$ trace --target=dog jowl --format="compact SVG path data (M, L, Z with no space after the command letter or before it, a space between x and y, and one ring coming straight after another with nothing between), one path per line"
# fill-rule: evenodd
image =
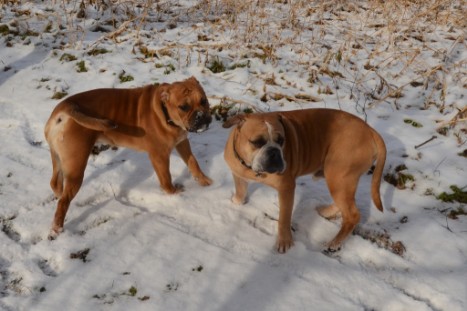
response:
M52 240L63 230L64 220L70 203L81 187L88 158L96 142L102 142L117 146L122 146L147 153L158 178L162 189L167 193L172 194L183 190L183 186L173 185L169 167L170 152L175 148L188 167L191 173L201 186L207 186L213 182L202 172L196 159L192 153L190 144L187 138L187 132L201 132L206 130L211 122L209 104L203 88L195 78L192 77L186 80L169 84L153 85L131 89L96 89L70 96L56 106L45 126L45 136L50 148L53 170L50 186L59 200L49 236Z

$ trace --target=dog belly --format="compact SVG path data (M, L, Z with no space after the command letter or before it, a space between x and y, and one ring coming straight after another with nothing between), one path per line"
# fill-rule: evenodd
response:
M146 145L144 139L136 137L127 136L121 135L112 135L100 134L96 143L101 144L105 144L113 146L122 147L128 148L137 151L147 151Z

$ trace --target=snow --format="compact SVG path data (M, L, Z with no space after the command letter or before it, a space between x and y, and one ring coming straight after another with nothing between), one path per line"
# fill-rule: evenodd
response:
M134 5L126 8L147 16L115 36L116 42L91 29L111 16L108 8L88 5L86 19L75 19L71 26L65 17L75 16L80 4L71 0L68 6L43 1L4 5L0 11L0 27L7 24L12 32L0 38L0 310L380 310L467 310L467 217L447 218L449 211L466 208L464 203L439 201L436 196L443 192L451 193L450 186L467 187L466 158L458 155L466 149L466 122L456 118L466 105L466 47L461 38L464 30L456 21L461 5L454 1L439 9L438 20L429 19L428 5L418 9L420 20L413 20L413 6L402 13L389 5L352 1L332 7L312 1L308 3L265 1L264 7L225 1L209 7L208 2L188 1L160 2L161 9L149 13ZM359 230L348 238L339 254L330 257L322 252L341 225L321 218L314 208L331 202L324 180L314 181L308 176L298 178L293 221L295 245L284 255L274 251L278 212L277 192L261 184L250 184L248 204L239 207L230 201L234 188L230 172L222 156L229 130L216 120L205 133L189 135L192 148L204 172L215 181L209 188L198 186L175 151L171 158L171 172L174 182L184 184L185 191L176 195L163 194L146 154L126 149L108 150L90 158L82 188L70 206L65 223L65 230L54 242L46 239L57 203L49 186L51 167L49 150L42 129L58 99L51 99L55 92L75 93L99 87L125 88L186 79L193 75L201 82L212 106L226 104L240 110L271 111L324 107L346 110L364 119L384 137L388 151L385 175L403 163L414 179L401 190L383 180L381 190L385 212L380 214L370 201L370 176L362 176L356 199L362 214ZM371 239L386 235L391 243L400 241L405 249L399 254ZM213 73L207 68L216 57L227 66L225 72ZM125 21L124 4L116 5L116 21ZM245 14L228 15L239 8L258 14L253 20ZM140 46L157 51L157 57L144 57ZM436 130L455 119L445 136ZM122 84L118 76L123 72L135 79ZM84 60L87 72L77 73L77 62ZM92 48L105 48L109 53L90 55ZM74 61L59 60L65 52L78 58ZM407 118L423 125L419 129L403 121ZM39 36L20 36L28 30L39 31ZM320 100L314 103L299 96L304 94ZM404 96L389 96L399 88ZM437 138L415 149L435 134ZM364 69L367 62L378 70ZM335 55L338 50L343 54L339 62ZM342 74L330 76L325 69ZM412 80L425 85L411 86ZM52 31L44 31L48 21ZM268 51L268 43L278 47ZM203 33L209 40L199 40Z

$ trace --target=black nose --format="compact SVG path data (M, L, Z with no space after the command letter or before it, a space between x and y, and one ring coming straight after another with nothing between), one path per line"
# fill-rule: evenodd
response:
M266 150L267 158L266 164L265 167L266 172L271 173L282 172L284 169L284 161L283 161L280 149L279 149L275 147L271 147Z
M201 111L198 111L195 116L195 124L199 123L202 124L207 124L211 123L212 119L211 115L209 113L205 113Z
M271 148L267 150L268 158L272 161L276 161L281 159L281 157L280 150L277 148Z

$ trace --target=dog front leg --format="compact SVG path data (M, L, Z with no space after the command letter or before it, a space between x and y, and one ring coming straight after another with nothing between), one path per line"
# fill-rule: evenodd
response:
M208 177L202 172L196 159L192 153L190 144L188 140L189 139L185 139L179 143L176 147L177 152L178 152L189 169L192 175L198 183L202 186L207 186L212 184L212 180Z
M171 176L169 168L170 166L170 152L163 152L159 151L157 152L150 152L149 157L155 171L158 177L161 187L166 193L171 194L177 193L183 191L183 185L173 185Z
M283 189L278 189L279 199L279 208L278 233L277 241L276 246L279 253L285 253L288 249L292 247L294 243L291 230L291 222L294 200L295 183L293 182L293 186Z
M244 179L233 174L233 176L235 187L235 193L232 197L232 202L239 205L244 204L246 203L246 199L248 188L248 182Z

